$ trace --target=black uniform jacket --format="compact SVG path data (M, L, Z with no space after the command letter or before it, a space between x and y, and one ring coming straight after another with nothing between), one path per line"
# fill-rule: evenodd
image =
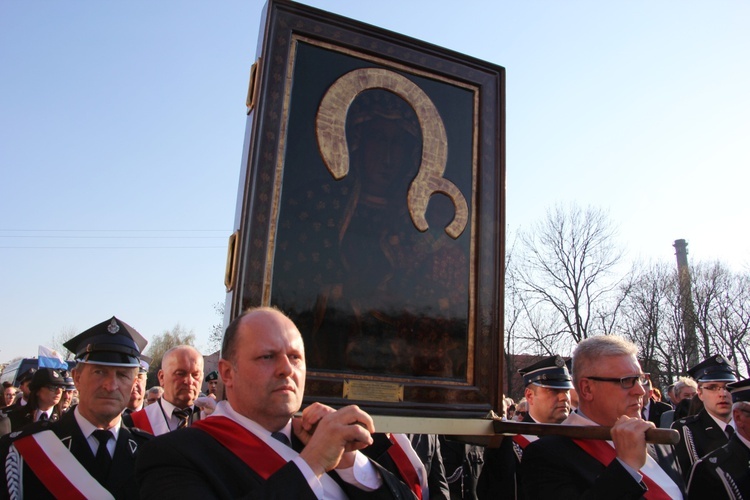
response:
M424 465L428 480L428 484L431 500L441 499L450 500L450 492L442 459L440 443L437 435L431 434L415 434L411 440L412 447ZM399 471L387 450L393 445L385 433L375 433L373 437L373 444L362 451L365 455L374 460L398 477L403 480Z
M666 412L672 410L672 407L668 404L655 400L652 398L650 399L648 420L654 423L658 427L660 426L661 420L662 415Z
M572 499L641 499L646 491L645 483L636 481L616 458L606 466L578 446L572 439L559 436L545 436L525 447L521 467L522 491L527 499L553 499L557 500ZM650 454L677 485L684 491L684 483L676 463L670 445L648 445Z
M707 454L717 449L727 443L728 439L725 433L704 408L698 414L683 418L673 423L672 428L678 430L680 434L680 441L674 446L676 456L684 476L685 482L687 482L693 464Z
M141 445L152 437L148 434L137 429L131 429L121 426L118 436L115 451L109 473L105 479L92 474L98 482L119 499L139 498L134 478L135 457ZM25 428L20 434L12 433L3 437L0 441L0 459L4 465L12 441L46 429L52 430L78 460L84 468L90 471L97 470L95 456L77 424L73 411L68 411L56 423L38 422ZM23 468L23 489L24 499L45 499L54 497L32 472L25 462ZM7 475L1 473L2 479L0 490L0 498L8 498Z
M289 462L265 480L238 457L203 430L189 427L157 436L144 446L136 464L136 477L142 498L163 500L169 498L232 499L253 498L276 499L316 499L302 473L293 462ZM329 473L350 498L383 499L414 499L413 495L406 485L373 461L383 478L383 487L373 492L366 492L341 481L335 473ZM302 445L295 437L292 444L296 450L302 449Z
M745 498L750 498L750 450L736 435L731 437L727 444L703 457L694 465L688 487L688 499L708 499L715 500Z

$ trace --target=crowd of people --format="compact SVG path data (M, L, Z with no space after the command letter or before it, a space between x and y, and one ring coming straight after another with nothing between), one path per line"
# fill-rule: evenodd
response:
M635 345L614 334L582 340L569 360L553 355L520 370L525 388L522 401L504 400L504 417L531 431L504 438L498 447L485 448L431 434L379 434L370 415L355 405L335 409L316 402L302 409L306 373L304 344L295 323L276 308L264 307L247 310L230 324L224 335L218 369L205 375L203 357L193 346L176 346L164 354L158 374L159 386L146 389L148 362L140 334L115 316L87 330L64 344L78 360L72 372L49 368L33 369L17 378L18 387L4 386L4 407L0 409L1 498L172 498L183 495L199 498L347 498L449 499L684 498L695 499L750 498L750 379L738 381L734 367L722 356L711 356L690 369L662 394L642 370ZM657 427L674 429L681 436L677 444L659 444L654 436ZM609 427L609 439L595 439L572 431L584 426ZM537 431L553 427L554 433Z

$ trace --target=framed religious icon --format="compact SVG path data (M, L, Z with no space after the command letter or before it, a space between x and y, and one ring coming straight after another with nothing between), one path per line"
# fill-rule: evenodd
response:
M376 414L458 417L481 416L498 407L501 392L504 219L504 68L368 25L288 1L271 1L266 7L263 38L248 95L249 113L235 235L231 241L227 278L232 318L249 306L274 305L290 316L304 337L307 361L306 399L336 406L355 403Z

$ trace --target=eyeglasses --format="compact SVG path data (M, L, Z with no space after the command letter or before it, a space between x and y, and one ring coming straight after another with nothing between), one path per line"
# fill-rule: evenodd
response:
M713 385L705 385L701 386L701 389L706 390L712 392L729 391L726 386L727 385L717 385L711 384Z
M516 415L524 417L527 415L527 412L523 411L516 411L515 414Z
M597 381L617 383L624 389L631 389L635 386L636 382L642 386L647 385L650 379L650 374L643 374L618 378L596 377L591 376L585 377L581 377Z
M49 385L45 386L43 386L51 392L64 391L65 388L61 386Z

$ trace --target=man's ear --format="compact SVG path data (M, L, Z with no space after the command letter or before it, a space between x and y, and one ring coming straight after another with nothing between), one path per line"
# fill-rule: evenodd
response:
M533 400L534 396L534 392L530 387L530 385L525 388L524 392L524 396L526 400L530 402Z
M585 378L581 378L578 385L577 389L579 400L591 401L593 398L593 385L589 379Z
M219 374L225 387L230 388L233 386L233 378L234 372L233 367L231 362L223 358L219 360L218 369Z
M157 374L158 382L159 380L159 385L162 387L164 387L164 373L162 369L160 369Z

